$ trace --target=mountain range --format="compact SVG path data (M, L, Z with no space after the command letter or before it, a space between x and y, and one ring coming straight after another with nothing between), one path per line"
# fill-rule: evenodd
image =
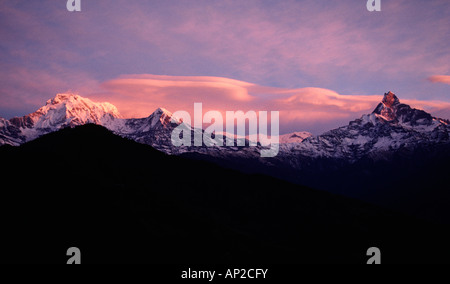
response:
M425 145L445 144L450 142L449 132L450 128L448 120L436 118L422 110L414 109L407 105L401 103L395 94L388 92L373 112L351 122L346 126L332 130L318 136L314 136L307 132L298 132L280 136L281 149L278 159L292 159L296 157L326 158L340 158L354 162L363 157L368 156L379 158L393 151L403 148L413 148ZM259 149L243 149L247 147L173 147L171 140L171 133L181 122L165 109L160 108L148 117L139 119L123 119L116 107L108 103L95 103L88 99L77 95L65 94L59 94L54 98L47 101L46 105L35 112L23 117L16 117L9 120L0 117L0 145L8 144L15 146L25 143L45 134L69 127L88 124L96 124L101 125L119 135L150 146L169 154L179 154L189 152L196 152L204 154L221 156L234 155L237 151L241 157L245 155L256 156ZM202 131L193 127L191 131Z
M233 155L239 149L247 155L259 155L258 151L244 147L207 147L203 143L203 147L176 147L172 145L171 136L172 132L181 122L168 111L161 107L148 117L137 119L123 119L115 106L108 103L96 103L79 95L67 94L58 94L37 111L23 117L16 117L9 120L0 117L0 145L7 145L17 146L35 139L43 135L69 127L91 124L101 125L118 135L152 147L168 154L180 154L188 152L195 152L218 156ZM203 129L196 129L186 126L192 130L192 138L197 131L203 132ZM298 137L283 138L287 141L299 141Z
M44 135L66 128L88 124L101 125L117 135L150 146L169 155L181 155L193 159L210 161L225 167L239 170L247 173L268 175L299 184L357 198L423 217L427 217L440 221L449 222L450 210L446 202L448 197L446 180L442 177L448 175L446 165L450 158L450 125L448 120L437 118L426 112L401 103L395 94L387 92L373 112L351 122L347 125L316 136L306 132L298 132L280 136L280 152L275 158L260 158L261 147L176 147L172 145L171 136L173 129L182 123L167 110L160 108L148 117L137 119L123 119L116 107L108 103L97 103L77 95L67 94L59 94L36 112L20 118L0 119L0 145L8 144L14 146L18 146ZM194 132L203 130L185 125L187 130Z

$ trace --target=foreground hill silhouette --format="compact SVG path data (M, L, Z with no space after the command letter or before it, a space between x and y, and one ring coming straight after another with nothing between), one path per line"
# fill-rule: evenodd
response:
M5 146L0 148L2 187L1 208L3 240L1 247L0 262L67 262L66 250L70 247L81 248L83 263L130 263L137 262L160 263L297 263L347 262L366 263L366 252L369 247L381 248L383 262L445 262L449 252L447 228L402 215L351 199L295 185L266 176L244 174L204 162L166 155L148 146L118 137L101 126L87 125L52 133L18 147Z

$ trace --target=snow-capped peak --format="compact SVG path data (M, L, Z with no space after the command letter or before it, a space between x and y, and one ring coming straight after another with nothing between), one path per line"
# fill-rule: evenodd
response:
M166 128L172 124L178 124L180 123L178 119L174 117L172 113L167 110L163 108L158 108L151 116L150 114L149 121L150 127L153 128L160 125L165 128Z
M63 126L73 126L87 124L87 123L102 124L107 120L121 117L119 112L115 106L109 103L93 103L90 99L84 98L78 95L70 94L58 94L52 99L47 101L46 105L34 113L29 115L33 123L35 128L59 128Z
M399 100L397 96L393 93L389 91L389 92L384 94L384 97L382 101L373 112L377 117L380 117L388 121L392 121L396 119L397 118L396 111L398 106L401 105Z
M338 158L344 158L350 161L355 161L364 156L369 155L376 155L373 153L388 153L403 148L408 148L413 149L418 145L429 145L450 142L450 130L447 123L443 119L435 118L430 114L422 110L412 108L408 105L400 103L400 101L392 92L388 92L372 114L364 115L359 119L350 122L349 125L329 131L319 136L306 139L301 143L295 146L296 152L302 155L316 157L320 156Z
M382 103L387 107L392 107L400 104L400 101L396 95L390 91L389 92L384 94L384 99L383 97Z
M92 123L100 125L106 125L111 123L120 118L120 114L115 106L109 103L96 103L86 98L73 94L57 94L54 98L47 101L46 105L35 112L23 117L16 117L9 120L10 126L7 130L0 131L0 136L3 132L9 138L7 143L13 145L19 145L43 135L66 127L70 127Z

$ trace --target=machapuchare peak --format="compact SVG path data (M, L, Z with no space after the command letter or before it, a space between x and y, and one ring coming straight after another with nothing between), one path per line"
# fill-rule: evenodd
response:
M395 106L400 104L400 100L398 98L393 92L389 91L389 92L384 94L384 99L383 97L382 103L387 107L391 108Z
M386 93L385 93L382 101L381 102L376 108L373 113L380 116L384 119L388 121L391 121L396 119L396 108L400 105L400 101L396 95L392 92L390 91Z

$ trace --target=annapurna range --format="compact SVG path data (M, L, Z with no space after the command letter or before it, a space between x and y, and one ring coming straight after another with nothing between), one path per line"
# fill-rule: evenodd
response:
M375 157L379 154L402 148L409 148L413 149L417 146L450 143L450 137L449 132L450 128L448 120L437 118L426 112L401 103L395 94L388 92L373 112L351 122L346 126L332 130L318 136L314 136L307 132L298 132L280 136L280 151L275 160L283 160L288 159L294 167L296 157L344 159L348 161L356 161L362 157L367 156ZM18 146L46 134L65 128L88 124L97 124L103 126L116 134L130 139L140 143L149 145L165 153L176 155L186 153L197 153L217 157L225 157L256 158L260 157L260 147L176 147L172 145L171 136L173 129L181 124L180 120L176 118L167 110L160 108L148 117L137 119L123 119L115 106L109 103L96 103L79 95L67 94L58 94L37 111L26 116L9 119L0 118L0 145L8 144L14 146ZM185 126L190 128L194 132L203 130Z

